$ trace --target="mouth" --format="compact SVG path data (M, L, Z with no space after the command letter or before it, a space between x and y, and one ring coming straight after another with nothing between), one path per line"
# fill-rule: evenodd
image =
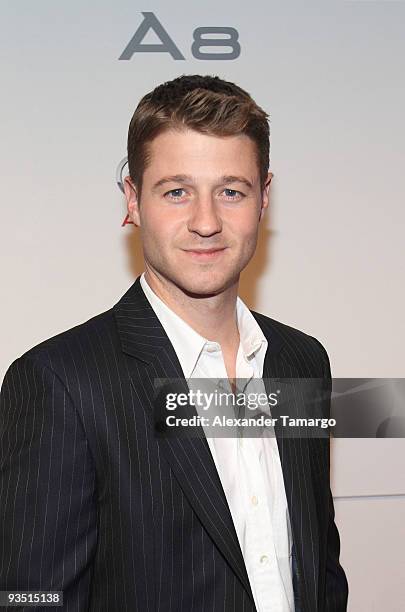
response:
M225 251L227 247L222 248L202 249L183 249L185 253L186 253L191 257L198 260L212 260L217 258Z

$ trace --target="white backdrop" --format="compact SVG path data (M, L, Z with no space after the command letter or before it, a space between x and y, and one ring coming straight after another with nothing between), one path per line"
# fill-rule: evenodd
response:
M1 204L2 298L0 371L3 376L10 362L38 342L111 307L143 269L138 237L132 225L121 226L125 213L124 201L115 181L116 168L125 153L128 122L140 97L159 83L184 73L217 74L246 88L271 115L272 200L257 255L242 279L241 295L251 307L318 337L328 350L335 377L404 377L404 246L405 82L405 3L360 1L304 3L206 1L203 6L157 0L146 7L129 0L88 2L39 0L32 2L15 0L2 3L0 44L2 60ZM349 578L351 612L403 611L401 578L405 575L404 555L405 465L403 440L339 440L333 444L333 490L338 524L342 539L342 561ZM152 11L185 58L177 61L168 53L135 53L129 60L118 60L143 19L141 11ZM240 54L236 59L197 59L192 55L193 30L202 26L233 27L239 32ZM159 43L158 37L149 31L143 43ZM201 52L230 52L229 48L209 47ZM249 279L261 275L254 288Z

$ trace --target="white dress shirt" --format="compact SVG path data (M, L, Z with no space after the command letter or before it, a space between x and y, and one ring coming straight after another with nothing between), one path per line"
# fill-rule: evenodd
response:
M223 487L239 541L256 606L258 612L294 612L294 598L292 582L291 550L292 546L291 530L282 471L276 438L264 436L255 438L239 437L206 437ZM186 379L201 378L228 379L220 345L201 336L163 302L153 291L142 273L140 281L143 290L174 348ZM254 378L254 391L266 393L262 377L264 360L268 344L265 336L251 313L239 296L236 303L236 310L240 341L236 363L236 379L252 380L244 389L245 394Z

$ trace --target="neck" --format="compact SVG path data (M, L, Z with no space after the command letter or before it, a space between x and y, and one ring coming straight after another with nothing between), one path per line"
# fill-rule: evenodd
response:
M160 299L198 333L208 340L217 342L223 347L231 347L239 344L239 336L236 313L236 302L238 291L238 281L219 294L202 297L194 297L181 290L177 285L170 283L150 269L145 270L145 279L150 287Z

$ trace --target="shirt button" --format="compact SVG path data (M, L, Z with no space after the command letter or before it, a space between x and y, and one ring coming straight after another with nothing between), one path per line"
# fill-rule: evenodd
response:
M260 563L263 564L263 565L268 563L268 556L266 555L262 555L260 558Z
M256 496L252 496L251 501L254 506L257 506L258 504L258 498Z
M217 351L218 349L216 345L214 345L210 344L212 345L207 345L206 348L207 352L208 352L212 353Z

